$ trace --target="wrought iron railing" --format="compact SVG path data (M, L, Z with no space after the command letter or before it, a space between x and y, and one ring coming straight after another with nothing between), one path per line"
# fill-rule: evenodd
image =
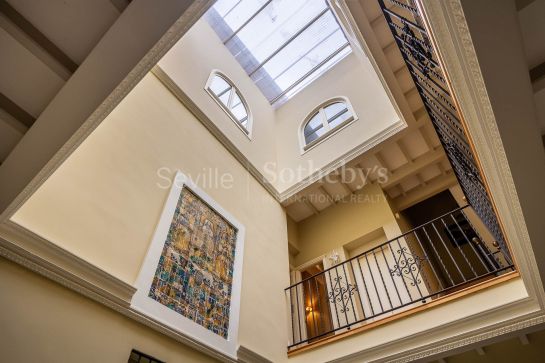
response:
M377 0L383 13L389 28L405 62L439 138L445 150L460 185L469 203L494 236L506 259L511 263L511 258L508 248L477 162L473 154L468 137L461 122L462 118L457 109L447 82L445 73L441 66L427 30L424 24L422 14L416 0Z
M327 267L321 272L300 280L285 289L286 296L290 310L290 324L291 330L289 348L297 347L353 328L430 301L455 291L483 281L514 269L509 259L490 237L483 239L487 232L474 226L465 206L432 220L399 236L335 265Z

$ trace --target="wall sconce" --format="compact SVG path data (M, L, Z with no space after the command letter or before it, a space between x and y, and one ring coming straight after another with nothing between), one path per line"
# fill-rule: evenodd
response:
M307 306L305 309L307 313L311 313L313 310L314 309L310 306Z
M340 259L339 255L335 249L330 255L328 258L331 262L331 265L335 265L339 263Z

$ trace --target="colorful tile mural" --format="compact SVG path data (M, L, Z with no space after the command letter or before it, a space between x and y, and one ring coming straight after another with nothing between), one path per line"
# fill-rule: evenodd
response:
M185 185L181 192L149 293L150 297L178 313L226 339L228 335L230 304L237 230L189 189Z

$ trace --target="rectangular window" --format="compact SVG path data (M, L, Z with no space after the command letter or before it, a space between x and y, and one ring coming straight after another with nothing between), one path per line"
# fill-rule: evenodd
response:
M130 354L128 361L128 363L166 363L153 357L133 349Z
M325 0L219 0L207 13L207 20L229 50L264 94L271 104L284 102L332 67L351 52L350 46L332 11Z

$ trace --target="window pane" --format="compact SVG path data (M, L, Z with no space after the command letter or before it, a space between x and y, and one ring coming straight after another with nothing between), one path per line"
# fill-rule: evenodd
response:
M321 67L317 69L294 88L290 89L281 100L286 100L290 98L302 89L311 83L316 79L326 72L337 63L343 59L347 55L351 53L351 47L346 47L339 53Z
M302 75L338 49L341 45L346 43L343 33L338 27L331 12L327 12L318 20L268 62L263 67L272 78L276 78L283 72L301 61L307 60L312 65L299 74Z
M231 108L231 112L236 119L240 122L241 121L248 116L247 111L239 96L237 92L235 91L233 98L232 106Z
M323 126L322 120L322 116L319 112L305 125L304 130L305 142L307 144L313 141L324 134L326 131Z
M342 112L336 117L330 120L329 123L330 128L333 128L343 123L349 119L350 119L351 115L349 111L348 113L348 110L344 110L346 111Z
M266 1L267 0L218 0L214 6L215 9L224 20L231 30L235 31L241 27L253 14L259 10Z
M217 75L215 75L211 82L209 87L212 92L213 93L217 96L220 97L226 93L230 93L226 91L231 87L224 79Z
M351 47L341 48L349 43L325 0L273 0L265 6L267 0L219 0L212 8L207 19L221 38L230 39L225 45L270 101L283 100L288 99L351 52ZM332 57L315 72L311 70ZM233 32L250 19L236 35Z
M296 33L306 26L305 25L327 7L325 1L321 0L308 1L306 0L276 0L271 3L242 30L239 32L237 36L251 52L258 62L262 62L272 54L291 38Z
M326 117L328 121L332 120L335 117L342 111L347 110L347 105L343 102L336 102L325 107L324 110Z

